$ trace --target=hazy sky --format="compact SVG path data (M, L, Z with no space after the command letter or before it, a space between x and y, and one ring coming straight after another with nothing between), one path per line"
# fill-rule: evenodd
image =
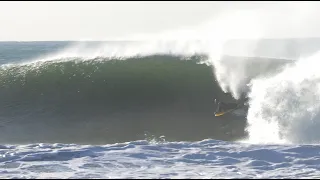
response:
M264 8L269 7L272 11L272 7L277 7L280 3L272 2L202 2L197 1L193 2L137 2L97 2L90 1L84 2L66 2L62 1L58 2L32 2L22 1L6 2L0 1L0 41L8 41L12 40L16 41L39 40L77 40L86 39L99 40L116 37L126 36L137 33L153 33L184 27L193 26L213 18L222 12L246 8L251 9ZM317 19L311 22L316 24L319 20ZM312 32L320 32L320 31L316 29Z

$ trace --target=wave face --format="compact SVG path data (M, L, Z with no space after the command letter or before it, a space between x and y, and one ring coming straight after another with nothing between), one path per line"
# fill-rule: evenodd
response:
M209 59L204 55L184 56L162 55L150 55L152 56L135 57L118 59L102 57L91 59L85 59L80 57L56 59L26 63L1 65L0 74L0 104L1 124L0 139L1 143L57 142L66 143L111 143L129 141L154 137L165 136L166 140L198 140L209 138L224 140L235 140L246 137L246 121L245 114L225 116L221 118L214 117L215 104L214 99L222 101L235 101L231 94L222 91L217 81L212 66L200 63ZM248 58L225 56L225 62L247 60L248 64L266 72L270 72L288 61L275 59L271 61L267 59Z

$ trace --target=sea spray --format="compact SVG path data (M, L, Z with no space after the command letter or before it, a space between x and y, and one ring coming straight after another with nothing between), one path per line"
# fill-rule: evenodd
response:
M249 139L251 142L270 143L318 143L320 140L320 134L318 130L320 126L319 112L320 104L320 74L318 69L320 54L319 52L308 58L299 60L294 64L289 66L277 75L266 78L258 78L251 82L250 107L248 114L248 125Z

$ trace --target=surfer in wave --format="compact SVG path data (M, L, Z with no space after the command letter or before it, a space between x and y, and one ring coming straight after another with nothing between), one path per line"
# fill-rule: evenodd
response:
M245 106L247 104L245 103L230 103L222 102L218 102L217 104L217 108L215 112L215 116L221 116L233 111L237 109L239 109ZM216 104L216 99L215 102Z

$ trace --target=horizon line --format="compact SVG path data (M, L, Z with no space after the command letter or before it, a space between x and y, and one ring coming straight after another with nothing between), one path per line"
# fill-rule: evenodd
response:
M119 42L129 42L146 41L155 41L153 40L133 40L115 39L111 39L107 40L0 40L0 42L106 42L110 41ZM243 38L231 39L228 41L239 40L278 40L295 39L320 39L320 35L319 37L299 37L287 38L289 37L283 38ZM167 41L180 41L178 40L164 40ZM200 40L190 40L193 41L204 41L199 39ZM156 41L158 40L160 39L156 39Z

